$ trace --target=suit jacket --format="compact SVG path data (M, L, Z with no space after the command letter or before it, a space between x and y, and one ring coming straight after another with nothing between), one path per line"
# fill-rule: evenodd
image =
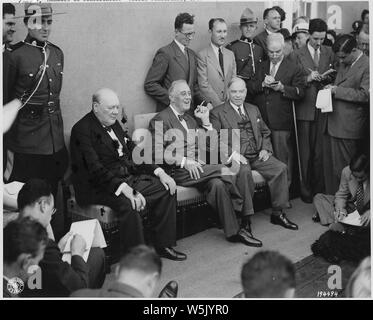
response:
M123 146L123 150L124 156L119 157L117 150L117 146L92 111L75 124L72 129L70 143L72 167L72 180L78 204L95 204L96 194L99 193L114 195L119 186L124 182L128 182L129 178L133 175L137 175L143 173L152 174L157 167L151 164L138 166L133 163L131 153L134 145L128 138L117 120L112 129Z
M335 207L338 211L338 209L346 209L347 203L356 201L356 195L358 184L357 180L352 174L348 165L342 171L339 189L335 195ZM366 188L364 191L364 205L367 205L370 201L370 182L368 179Z
M263 48L264 53L263 58L263 60L267 60L268 58L267 49L267 45L266 41L267 41L268 34L266 30L263 30L263 31L255 36L253 40L256 44Z
M327 84L314 81L307 83L307 76L312 72L308 69L316 70L313 59L310 53L307 45L303 47L294 51L292 55L295 60L299 65L301 67L306 87L305 88L305 93L304 98L295 102L297 120L311 121L315 120L316 106L315 108L318 90L320 89L322 84ZM335 56L331 48L327 46L322 45L320 49L320 57L318 70L320 74L322 74L331 68L334 68Z
M236 76L236 64L233 52L223 47L222 50L224 65L224 76L217 57L210 44L210 45L199 52L198 57L198 83L202 97L205 101L211 102L214 107L223 103L227 98L227 90L229 81Z
M71 259L71 265L66 262L62 261L62 254L57 244L53 240L49 239L45 251L43 259L40 261L39 265L41 269L42 279L42 289L26 290L21 295L27 296L58 297L69 296L74 291L84 288L88 288L89 284L89 276L88 278L89 269L88 265L81 256L74 255Z
M180 167L183 157L186 157L197 160L200 151L195 147L198 145L198 138L188 134L186 130L183 126L170 107L168 107L156 115L150 122L149 129L153 137L153 152L155 160L155 163L163 164L163 166L166 170L171 171L177 167ZM196 120L189 114L185 112L184 117L187 124L189 131L196 130L197 133L202 135L206 132L204 129L200 128ZM157 130L157 126L162 123L163 125L162 130Z
M304 95L304 79L300 67L292 61L291 57L284 57L284 58L279 67L275 76L275 81L280 81L284 86L284 93L279 91L277 92L269 88L263 88L262 85L266 74L269 74L270 68L270 61L268 60L264 61L259 65L255 82L248 84L252 87L251 91L257 94L255 101L259 108L265 122L271 130L292 130L293 123L292 100L300 100Z
M263 149L268 151L273 152L270 136L271 132L263 120L260 113L259 109L254 105L248 103L244 103L244 107L245 111L249 118L251 123L258 151L258 153ZM229 101L211 110L210 115L210 120L213 126L219 133L221 129L238 129L238 125L235 119L235 115L236 111L232 107ZM229 130L228 142L229 146L229 156L232 152L232 135L239 133L235 130Z
M99 289L82 289L72 293L70 297L95 297L97 298L102 297L102 298L106 297L111 298L142 298L144 297L142 293L133 287L123 283L116 281L112 281L114 282L109 283L107 287Z
M146 93L157 101L157 111L160 111L166 108L170 103L168 94L168 90L174 80L186 80L191 89L194 105L196 105L202 101L201 98L197 82L197 60L196 53L192 50L186 47L189 59L188 61L184 54L180 49L178 45L173 41L168 45L159 49L154 57L152 65L149 70L145 80L144 87Z
M337 88L333 98L333 113L328 113L327 120L327 129L329 134L334 137L344 139L361 139L365 137L367 127L369 124L369 64L369 58L364 54L352 67L340 66L335 81Z

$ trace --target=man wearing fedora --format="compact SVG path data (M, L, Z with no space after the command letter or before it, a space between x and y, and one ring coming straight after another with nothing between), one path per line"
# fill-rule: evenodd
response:
M47 180L52 187L52 193L56 196L59 180L63 177L68 161L67 153L64 141L63 124L59 101L63 75L64 59L62 50L48 41L51 30L53 11L50 3L26 3L24 21L28 33L25 40L17 44L7 60L5 80L7 93L10 100L16 98L22 101L23 107L20 111L13 125L7 134L6 139L9 150L7 152L7 165L4 175L6 181L18 181L25 182L33 177Z
M247 8L243 12L240 19L240 29L242 34L240 38L228 44L226 48L232 50L235 56L237 71L237 76L244 80L248 88L252 87L249 84L254 78L257 66L263 60L263 48L258 45L253 43L253 39L257 28L258 18L251 9ZM249 103L253 103L253 93L248 91L246 96L245 101Z

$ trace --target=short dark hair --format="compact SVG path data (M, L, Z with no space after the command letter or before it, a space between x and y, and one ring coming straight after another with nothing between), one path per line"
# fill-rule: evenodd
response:
M184 23L185 24L194 24L194 15L192 15L188 13L179 13L175 19L174 25L175 29L179 30L182 29Z
M365 9L364 9L361 14L361 20L364 21L366 15L369 14L369 10Z
M212 30L214 26L215 22L226 23L224 19L222 18L214 18L210 19L208 24L209 30Z
M52 195L51 187L45 180L37 179L31 179L25 183L19 192L17 199L18 210L22 210L27 206L33 204L43 197L48 197Z
M284 10L279 6L274 6L273 9L274 9L280 14L281 20L282 21L284 21L286 18L286 14Z
M369 171L370 160L368 155L364 153L356 153L352 158L349 165L351 171L354 172L362 172L368 173Z
M13 4L9 3L3 3L2 7L3 13L3 19L5 15L6 14L10 14L15 15L15 6Z
M46 229L38 222L30 218L22 218L11 221L7 224L3 231L3 255L5 263L10 264L16 261L20 254L25 253L30 254L34 257L38 255L41 246L46 244L48 240L48 235Z
M339 36L338 36L332 48L335 53L339 52L343 52L347 54L349 54L351 53L353 49L357 47L357 42L356 38L352 35L347 34L343 34Z
M330 29L326 31L326 34L330 34L334 39L335 41L337 37L337 36L336 32L333 30Z
M326 22L324 20L317 18L315 19L311 19L309 23L309 34L312 35L312 33L317 32L326 32L328 29Z
M279 298L283 297L287 289L295 288L295 268L292 262L287 258L275 251L262 251L257 253L243 265L241 273L241 279L244 292L246 298Z
M121 259L119 263L119 270L137 270L146 273L150 273L157 272L161 275L162 263L160 258L153 248L151 248L145 245L139 245L129 249L124 255Z

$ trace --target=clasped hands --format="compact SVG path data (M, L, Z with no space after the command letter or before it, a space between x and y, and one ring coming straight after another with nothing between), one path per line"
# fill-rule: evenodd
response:
M279 91L284 92L284 85L280 82L282 81L276 81L274 77L269 75L266 75L264 80L262 83L262 87L267 87L275 91Z

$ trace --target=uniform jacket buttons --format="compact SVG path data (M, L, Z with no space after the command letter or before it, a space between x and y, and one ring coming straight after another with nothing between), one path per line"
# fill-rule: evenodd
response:
M33 77L33 74L31 73L30 72L29 77Z

